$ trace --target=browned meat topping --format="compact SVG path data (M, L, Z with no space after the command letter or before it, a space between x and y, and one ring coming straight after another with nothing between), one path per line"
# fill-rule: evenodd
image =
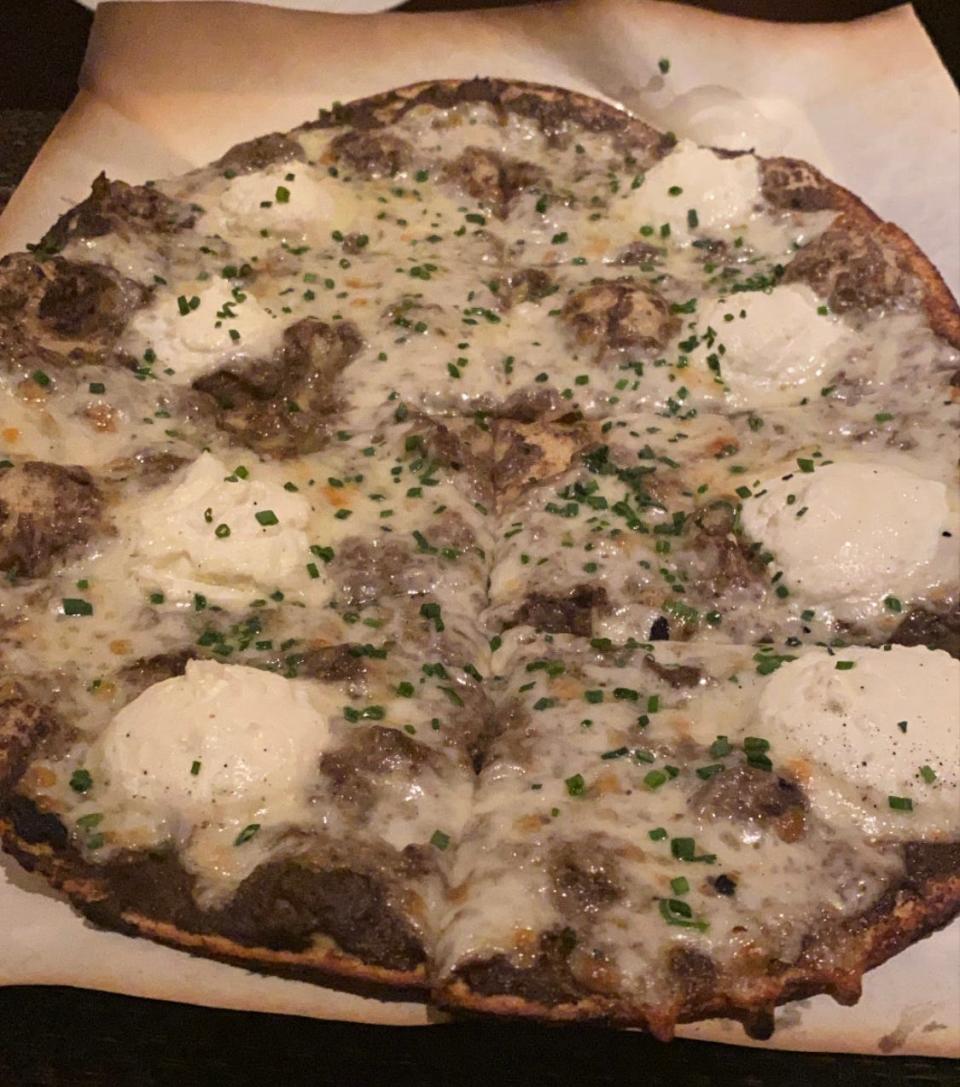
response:
M914 285L895 251L876 236L869 236L861 230L850 230L841 225L828 230L802 249L786 267L783 282L805 282L829 302L831 309L838 313L887 305L914 292Z
M588 637L592 635L594 611L604 610L608 604L606 591L602 586L582 585L576 587L564 596L539 593L530 593L512 618L511 625L529 624L542 631L552 633L567 633Z
M95 180L89 197L62 216L41 241L41 249L57 252L72 238L98 237L114 232L123 237L146 232L169 234L193 226L196 216L195 210L169 198L150 186L132 186L120 181L109 181L103 172Z
M836 188L818 171L807 163L786 156L767 159L760 159L761 186L764 197L774 207L789 210L814 211L838 208Z
M446 176L472 197L491 209L498 218L505 219L514 200L521 192L543 185L544 174L541 168L530 162L507 158L487 149L470 146L446 167Z
M281 163L305 160L305 154L301 145L295 140L281 133L270 133L233 146L214 164L230 176L258 171L276 163Z
M650 349L660 347L681 328L679 319L670 313L670 308L666 301L651 289L627 277L616 280L600 281L570 297L563 308L562 317L578 342L585 345L597 344L601 351L635 347Z
M316 451L326 443L326 420L338 404L335 385L340 372L359 353L362 343L357 327L346 321L333 326L308 316L285 330L282 345L274 359L254 361L242 367L229 366L195 381L194 388L212 397L216 404L218 425L239 442L263 454L284 457Z
M944 650L956 658L960 658L960 610L937 612L918 607L910 610L900 622L889 640L891 643L907 646L925 646L932 649Z
M33 461L0 470L0 568L19 577L39 577L50 571L54 558L70 549L81 546L91 537L99 517L101 502L100 492L86 469Z
M363 177L392 176L409 165L413 158L413 148L404 140L394 135L381 132L369 132L356 130L346 132L334 138L330 146L332 154L342 166Z

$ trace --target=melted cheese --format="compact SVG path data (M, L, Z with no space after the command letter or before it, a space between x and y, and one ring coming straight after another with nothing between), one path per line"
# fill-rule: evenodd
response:
M110 829L113 846L160 844L171 839L181 847L186 864L221 893L265 859L264 848L286 827L307 825L314 820L309 797L317 776L317 759L328 743L330 717L342 711L325 689L253 668L192 660L183 675L157 683L117 713L89 751L86 762L93 779L97 805Z
M139 358L147 357L157 374L176 384L189 384L199 377L218 369L228 362L267 357L279 346L285 322L274 312L261 305L253 295L239 290L233 291L226 280L181 284L183 294L165 291L158 294L151 306L134 317L124 337L127 347Z
M753 291L706 303L697 318L696 326L700 334L699 355L717 355L719 376L730 392L729 403L734 408L757 407L795 403L812 391L816 396L827 383L823 378L849 343L850 336L835 318L819 311L826 308L808 286L798 284L778 287L769 292Z
M771 677L758 702L763 735L769 737L778 752L815 762L806 786L817 813L837 826L852 821L873 838L907 841L923 837L952 837L960 833L960 769L956 755L960 748L960 662L941 651L895 645L884 650L849 646L831 654L816 650L782 667Z
M629 208L639 221L656 225L669 224L671 231L687 238L693 230L687 214L695 210L700 229L708 233L744 225L752 216L760 201L759 173L756 159L751 153L723 159L710 150L684 139L679 141L674 150L647 171L642 184L635 190Z
M227 181L196 226L201 232L226 236L266 229L275 237L296 240L305 235L328 234L333 227L349 230L356 213L348 187L299 163L293 162L269 167L262 171L240 175Z
M262 480L256 467L247 478L239 477L211 453L203 453L166 492L142 499L138 513L138 530L133 541L136 575L144 587L161 588L172 600L191 600L198 591L217 604L250 599L262 589L284 584L309 558L306 530L310 506L301 495L286 490L279 483Z
M773 551L789 582L810 599L878 598L894 590L920 590L937 577L931 568L942 550L943 536L953 521L944 482L923 478L892 464L847 462L826 464L810 472L791 472L785 477L765 481L743 507L743 524L747 533Z

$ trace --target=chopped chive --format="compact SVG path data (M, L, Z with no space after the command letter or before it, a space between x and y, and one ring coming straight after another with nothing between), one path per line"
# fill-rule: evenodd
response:
M252 823L243 828L237 836L234 842L235 847L245 843L254 837L260 829L260 824L256 823Z

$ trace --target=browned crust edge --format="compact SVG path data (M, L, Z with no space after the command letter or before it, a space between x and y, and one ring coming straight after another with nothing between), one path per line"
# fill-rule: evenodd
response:
M562 107L578 122L595 131L623 131L632 127L641 129L653 140L665 140L668 147L673 140L628 111L578 92L533 82L481 78L472 80L445 79L419 82L357 100L320 113L319 119L304 127L383 127L394 122L418 105L425 104L441 107L467 101L487 102L500 111L530 113L530 99ZM808 163L796 160L824 181L830 190L834 207L843 214L846 225L877 237L891 246L922 286L924 310L933 331L960 349L960 308L937 269L907 233L894 224L883 220L854 193L823 175ZM771 161L757 156L760 162Z
M553 1006L512 995L487 996L473 992L462 979L455 977L442 984L432 997L439 1006L452 1010L525 1018L546 1022L577 1022L592 1021L618 1026L643 1027L662 1040L671 1040L677 1024L726 1017L740 1022L751 1036L765 1038L772 1034L774 1007L792 1001L826 993L843 1006L858 1003L863 974L948 924L960 914L960 874L926 881L889 904L886 911L840 940L843 970L793 965L779 975L753 978L737 985L736 992L712 997L705 1001L656 1006L629 1003L600 996Z
M713 998L707 1003L658 1007L625 1004L598 997L553 1007L512 996L483 996L472 992L459 978L445 983L432 995L437 1004L448 1008L557 1022L595 1020L617 1025L645 1027L660 1038L671 1038L675 1023L720 1017L734 1018L763 1034L774 1005L828 991L840 1003L854 1003L859 998L861 975L952 920L960 910L960 877L926 881L845 942L848 967L843 973L794 965L778 977L756 979L733 995ZM530 112L530 99L561 106L566 115L591 130L616 132L634 128L669 147L670 139L630 113L597 99L567 89L520 81L447 79L419 82L327 110L305 127L384 127L420 103L445 107L468 101L486 101L502 112ZM321 982L357 982L395 990L422 990L430 986L424 966L412 971L391 970L366 963L329 947L293 952L245 946L220 936L191 933L132 911L121 915L127 931L194 953L254 969ZM824 178L846 224L888 242L922 286L924 308L932 329L954 346L960 346L960 310L936 268L902 229L881 219L852 192ZM63 891L80 911L89 914L102 894L95 881L81 877L49 845L25 842L7 821L0 818L0 842L27 870L39 872L55 887Z
M132 910L121 914L123 925L114 926L127 935L139 935L166 945L254 970L325 984L344 982L376 987L376 992L361 994L398 999L396 995L383 990L405 990L411 999L423 999L422 990L429 985L424 965L408 971L387 968L367 963L332 946L315 946L301 953L241 944L222 936L185 931L170 923L156 920ZM104 925L96 907L105 897L105 891L96 879L79 869L68 853L60 853L48 843L29 842L19 836L10 820L0 816L0 843L26 870L40 874L54 887L63 892L77 909L96 925Z

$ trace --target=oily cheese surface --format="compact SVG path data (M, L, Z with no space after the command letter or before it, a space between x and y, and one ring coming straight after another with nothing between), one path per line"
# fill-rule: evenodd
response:
M762 1036L778 1003L822 992L852 1003L864 972L951 919L960 905L956 702L960 651L956 463L960 314L935 270L904 234L804 162L694 146L600 102L556 88L484 79L424 83L332 109L290 133L259 136L189 174L139 187L102 177L32 250L0 261L0 657L0 830L6 850L62 888L93 922L243 965L303 977L422 990L443 1007L559 1020L600 1019L670 1035L676 1022L728 1015Z

